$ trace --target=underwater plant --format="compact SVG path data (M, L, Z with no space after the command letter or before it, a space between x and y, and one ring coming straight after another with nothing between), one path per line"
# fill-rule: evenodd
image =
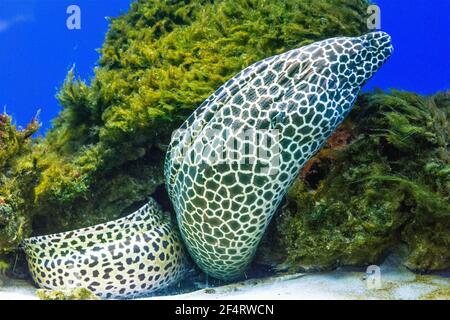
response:
M277 252L278 263L284 262L293 269L325 269L349 265L362 266L380 262L388 254L399 247L404 254L404 265L416 271L429 271L450 268L450 190L449 127L450 93L441 93L428 97L402 91L378 92L363 94L346 122L330 141L329 146L320 152L290 190L287 197L288 201L277 220L265 248L272 247L271 252ZM280 248L285 248L285 252L279 253ZM259 258L267 259L267 253Z
M38 130L39 126L37 118L33 119L28 126L24 129L17 128L14 124L11 117L4 113L0 115L0 258L4 254L9 252L17 247L22 238L28 236L30 231L28 210L33 200L33 194L38 174L36 170L36 165L32 149L32 135Z
M54 291L42 289L37 290L36 294L40 300L97 300L101 299L89 290L85 288L77 288L72 290L66 291Z

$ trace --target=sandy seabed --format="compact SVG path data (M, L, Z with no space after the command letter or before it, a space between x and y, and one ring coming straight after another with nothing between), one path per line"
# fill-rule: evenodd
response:
M207 288L184 294L143 298L144 299L166 299L199 300L233 299L238 300L269 300L273 299L298 300L326 300L333 299L342 300L355 299L360 300L371 299L397 299L404 300L431 299L450 300L450 274L446 273L439 275L418 275L400 266L388 262L380 266L380 279L374 287L374 281L363 272L339 270L325 273L314 273L287 275L260 279L254 279L214 288ZM0 288L0 300L37 300L36 290L28 281L8 279Z

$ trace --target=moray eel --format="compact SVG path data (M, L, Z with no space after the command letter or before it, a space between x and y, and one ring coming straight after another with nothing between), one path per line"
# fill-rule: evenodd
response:
M23 243L30 270L34 280L40 287L53 290L68 290L80 287L87 288L100 297L105 298L128 298L150 293L166 287L179 281L185 276L188 266L187 257L177 232L168 215L163 212L152 198L147 204L135 212L121 219L83 229L50 235L28 238Z
M249 265L260 241L274 213L302 167L321 147L350 111L362 86L366 83L391 55L393 49L389 35L382 32L377 32L354 38L343 37L330 39L287 52L256 63L245 69L222 86L197 109L173 136L165 161L166 187L175 209L179 228L190 255L203 271L216 278L228 280L241 276ZM251 136L247 139L245 133L253 130L262 136L265 132L270 136L266 139L276 143L261 144ZM265 152L265 157L251 150L252 146Z

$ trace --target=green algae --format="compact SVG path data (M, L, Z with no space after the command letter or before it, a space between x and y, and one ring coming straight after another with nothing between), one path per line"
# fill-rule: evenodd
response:
M69 291L53 291L41 289L37 290L36 294L40 300L101 300L89 290L85 288L77 288Z
M11 117L5 114L0 114L0 261L4 254L17 247L21 239L30 233L30 229L27 223L29 217L27 210L30 205L29 200L33 198L33 187L36 183L37 176L35 159L32 147L32 136L39 128L37 119L33 119L31 123L24 129L17 128L12 121Z
M216 293L216 290L213 288L208 288L204 289L204 292L208 294L212 294Z

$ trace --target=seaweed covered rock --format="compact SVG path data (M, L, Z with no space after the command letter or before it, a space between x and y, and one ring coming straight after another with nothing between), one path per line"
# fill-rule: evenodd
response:
M33 187L36 183L38 174L36 169L36 165L32 150L32 135L37 131L39 126L37 119L33 119L31 123L24 129L18 129L13 123L11 117L5 114L0 114L0 257L17 247L22 237L27 236L30 232L28 210L34 198L34 192ZM0 260L0 273L3 265Z
M203 100L228 79L251 63L266 57L328 37L342 35L359 35L365 32L365 14L368 3L364 0L334 0L314 1L310 0L264 1L251 0L195 1L173 1L150 0L133 2L128 13L112 21L101 54L99 65L89 85L78 79L70 72L58 97L63 108L46 137L36 148L40 177L34 191L32 214L34 235L77 228L114 219L129 212L157 190L163 183L162 162L170 135Z
M288 201L277 220L271 236L274 252L285 247L285 252L281 255L292 268L307 268L324 269L347 265L366 265L380 262L391 250L404 243L407 247L404 265L419 272L450 268L450 191L449 130L450 94L441 93L431 97L424 97L411 93L394 91L390 93L378 92L363 95L348 119L328 144L305 169L303 174L289 191Z

